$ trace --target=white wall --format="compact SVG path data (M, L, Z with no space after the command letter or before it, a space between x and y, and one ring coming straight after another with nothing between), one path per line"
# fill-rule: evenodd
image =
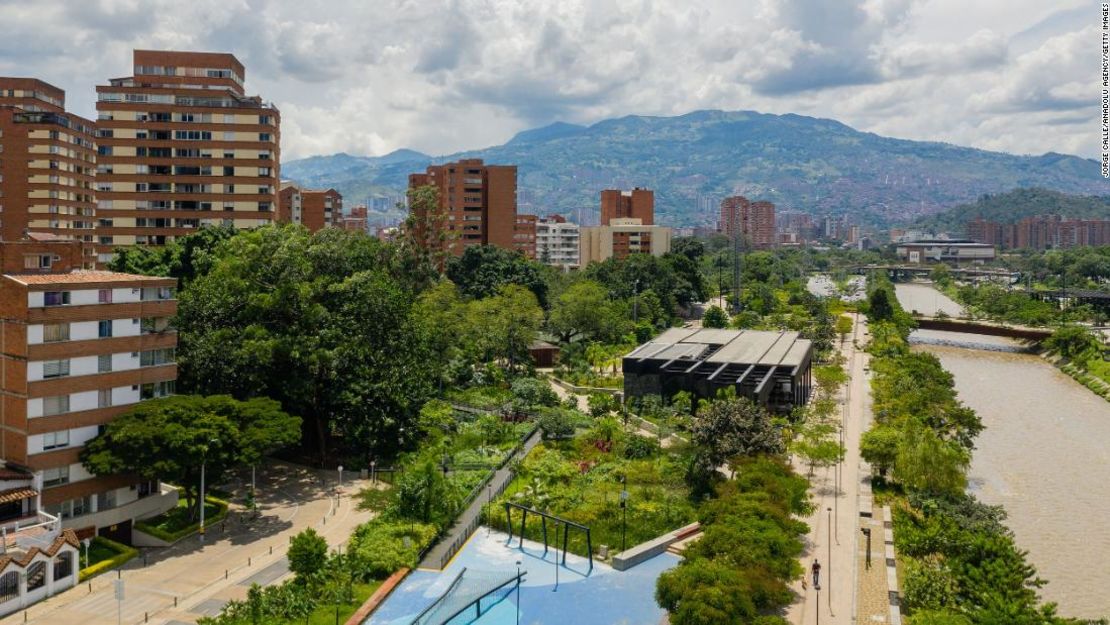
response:
M70 412L75 412L99 408L99 397L98 390L94 390L70 394ZM140 390L131 386L122 386L112 388L112 405L117 406L138 403L140 399ZM27 402L27 418L38 418L43 416L43 403L42 398L29 398ZM122 355L131 361L130 354ZM138 358L134 358L134 362L137 367Z
M59 286L56 290L63 291L68 290L70 294L70 305L84 305L99 304L99 289L67 289ZM112 289L112 304L140 302L140 294L138 290L130 287ZM42 291L30 291L28 295L28 307L37 308L43 306L44 296Z

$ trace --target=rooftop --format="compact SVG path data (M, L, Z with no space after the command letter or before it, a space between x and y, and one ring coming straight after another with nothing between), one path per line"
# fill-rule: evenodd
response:
M55 285L97 283L148 281L155 280L177 282L171 278L95 270L77 270L69 273L45 274L7 274L5 277L18 283L29 285Z
M812 347L812 342L808 339L801 338L798 332L683 328L670 328L651 341L640 346L624 358L630 359L653 360L671 360L675 359L706 362L795 367L803 364Z

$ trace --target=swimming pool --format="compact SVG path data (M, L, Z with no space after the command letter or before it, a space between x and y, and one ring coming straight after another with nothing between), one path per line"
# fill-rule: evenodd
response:
M543 545L525 539L523 549L518 548L519 538L514 538L509 546L507 534L480 528L443 572L416 569L367 620L364 625L408 625L426 607L444 593L463 566L469 571L492 571L514 573L519 559L521 568L526 574L518 595L515 591L476 621L475 625L515 625L518 604L521 625L657 625L663 621L665 613L654 601L655 582L659 575L679 562L678 557L666 552L622 573L596 561L591 573L586 558L568 554L565 566L556 567L554 548L544 555ZM556 589L556 568L558 568L558 585Z

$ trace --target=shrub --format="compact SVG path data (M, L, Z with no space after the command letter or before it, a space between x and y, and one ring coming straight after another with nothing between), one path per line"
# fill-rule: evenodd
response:
M628 459L640 459L652 457L658 453L661 449L659 442L655 439L639 435L630 435L625 444L624 453L624 457Z
M526 408L540 406L552 407L558 405L559 397L546 381L533 378L518 378L511 383L511 390L514 401Z
M106 571L122 565L138 555L138 550L106 538L97 536L92 539L90 548L97 545L118 552L115 556L95 563L79 571L79 581L84 581Z
M357 527L350 540L348 553L357 559L366 578L379 578L386 577L402 567L414 567L421 550L435 538L437 532L434 526L426 524L410 524L376 519Z

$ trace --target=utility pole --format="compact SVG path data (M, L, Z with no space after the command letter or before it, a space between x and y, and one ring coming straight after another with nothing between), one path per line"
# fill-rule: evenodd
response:
M733 259L733 270L734 298L733 313L738 312L740 308L741 282L741 263L742 237L740 223L740 207L734 203L731 207L731 216Z

